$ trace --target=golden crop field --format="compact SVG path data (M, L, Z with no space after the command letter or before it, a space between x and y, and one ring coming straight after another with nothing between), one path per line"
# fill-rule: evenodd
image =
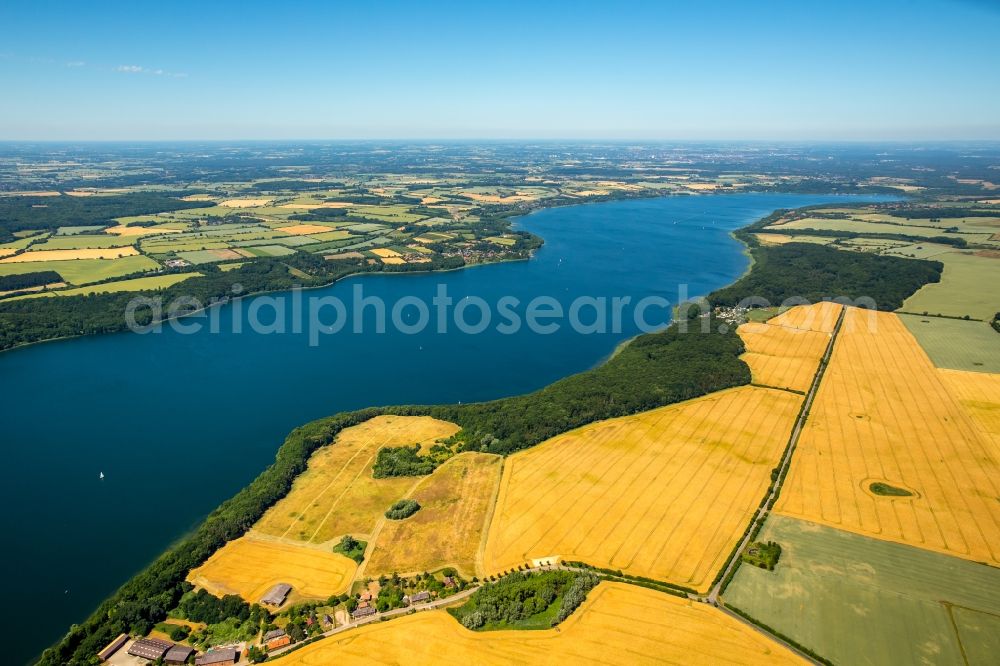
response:
M744 386L635 415L591 424L514 455L507 460L484 554L484 573L496 573L537 558L562 557L701 589L706 589L743 532L769 485L771 472L786 445L802 398L783 390Z
M296 479L289 494L268 510L256 525L254 530L276 536L322 544L347 534L367 540L389 506L406 495L423 479L410 477L373 479L372 466L379 449L385 446L400 446L421 443L427 448L437 440L449 437L459 430L458 426L429 417L379 416L341 432L334 443L318 450L310 458L307 470Z
M134 256L139 254L134 245L124 247L98 248L66 249L29 251L21 254L0 259L0 263L17 263L47 261L64 261L86 259L115 259L128 256Z
M871 536L997 565L1000 561L1000 469L996 450L965 413L914 338L895 314L866 312L851 307L835 344L834 352L813 405L776 509L783 514ZM876 481L913 492L911 496L879 496L870 489Z
M330 550L264 538L251 534L230 542L214 554L202 565L189 573L188 581L216 595L236 594L250 603L258 603L263 595L276 583L286 583L292 586L297 599L326 599L331 595L348 591L357 565L354 561Z
M364 569L365 575L431 571L447 566L456 567L470 578L477 574L476 556L484 536L484 529L495 498L500 476L502 459L497 455L466 451L449 460L424 479L410 496L419 502L421 509L403 521L386 520L374 541L376 546Z
M768 324L802 330L818 331L831 334L834 329L843 306L836 303L824 301L810 305L796 306L791 308L769 320Z
M945 385L965 412L980 429L985 438L994 443L994 454L1000 455L1000 374L995 374L967 371L939 369L938 373Z
M331 227L327 226L312 224L298 224L289 226L277 227L276 230L291 235L306 235L310 234L323 233L331 231Z
M240 208L263 207L267 206L273 199L271 198L249 198L245 199L230 199L221 202L217 205L228 208Z
M398 252L387 248L377 248L370 251L378 257L385 259L386 258L400 257L402 255Z
M794 664L803 663L795 654L713 607L630 585L604 582L590 592L586 601L556 629L529 631L499 631L475 632L464 628L443 610L421 612L383 623L374 623L316 642L277 660L283 666L318 666L330 664L428 664L576 664L580 663L675 664Z
M823 332L765 323L748 322L736 329L747 350L740 358L750 367L754 383L806 392L812 383L821 358L829 344L830 334Z

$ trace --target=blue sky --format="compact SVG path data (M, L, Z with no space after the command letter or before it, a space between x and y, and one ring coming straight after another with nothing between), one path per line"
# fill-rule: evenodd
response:
M854 2L674 2L473 3L119 2L56 2L5 0L0 6L0 139L26 139L569 138L640 139L1000 139L1000 3L982 0Z

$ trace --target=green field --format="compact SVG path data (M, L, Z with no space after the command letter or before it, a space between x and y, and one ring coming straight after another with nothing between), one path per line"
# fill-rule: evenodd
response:
M868 233L899 234L918 238L940 236L963 238L970 242L982 242L988 239L989 233L974 234L970 233L949 233L945 231L948 226L934 227L903 224L905 220L900 219L900 223L894 224L847 219L810 218L806 217L783 224L767 227L772 230L793 233L797 229L808 229L852 232L862 234Z
M50 270L58 272L69 284L82 285L141 272L148 272L158 270L160 265L148 257L141 255L136 255L113 259L87 259L56 261L25 262L0 264L0 275L8 275Z
M32 298L65 296L86 295L98 293L127 292L162 289L194 277L202 277L201 273L191 272L193 273L179 273L147 277L104 283L98 285L53 291L46 291L13 298L13 300Z
M1000 569L894 543L881 541L773 514L758 539L778 541L782 548L781 559L773 572L743 565L723 595L728 603L835 663L855 665L938 664L995 664L997 637L1000 633Z
M1000 310L1000 267L1000 259L959 252L950 252L934 256L933 260L944 262L944 271L940 282L926 285L904 301L900 311L918 314L924 313L963 317L967 315L974 319L989 320Z
M76 234L67 236L58 235L33 245L31 250L50 250L96 248L103 248L122 247L134 245L134 239L110 235Z
M1000 335L986 322L970 321L913 315L899 314L899 317L937 367L961 370L1000 373Z

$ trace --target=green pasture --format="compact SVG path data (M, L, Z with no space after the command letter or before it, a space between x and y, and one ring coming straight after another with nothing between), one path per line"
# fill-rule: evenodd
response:
M149 272L161 268L157 262L143 255L134 255L113 259L81 259L77 260L0 263L0 275L8 275L51 270L60 274L66 282L75 285L82 285L141 272Z
M1000 373L1000 334L985 322L960 320L916 315L898 314L901 320L937 367L960 370Z
M779 542L783 552L774 572L743 565L725 592L724 601L837 664L867 665L940 664L996 664L993 649L1000 624L1000 569L895 543L870 538L787 517L771 515L759 539Z
M933 260L940 261L945 265L941 282L925 285L903 303L900 311L918 314L924 313L963 317L967 315L975 319L990 320L1000 309L1000 259L959 252L949 252L933 256Z
M135 238L121 237L110 235L89 235L79 234L64 236L53 236L46 240L33 245L32 250L53 250L121 247L131 246L135 244Z

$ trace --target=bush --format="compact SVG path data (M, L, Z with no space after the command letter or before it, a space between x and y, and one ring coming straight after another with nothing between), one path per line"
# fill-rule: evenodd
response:
M386 518L393 520L402 520L411 516L421 508L418 502L412 499L405 499L397 502L388 510L384 514Z

